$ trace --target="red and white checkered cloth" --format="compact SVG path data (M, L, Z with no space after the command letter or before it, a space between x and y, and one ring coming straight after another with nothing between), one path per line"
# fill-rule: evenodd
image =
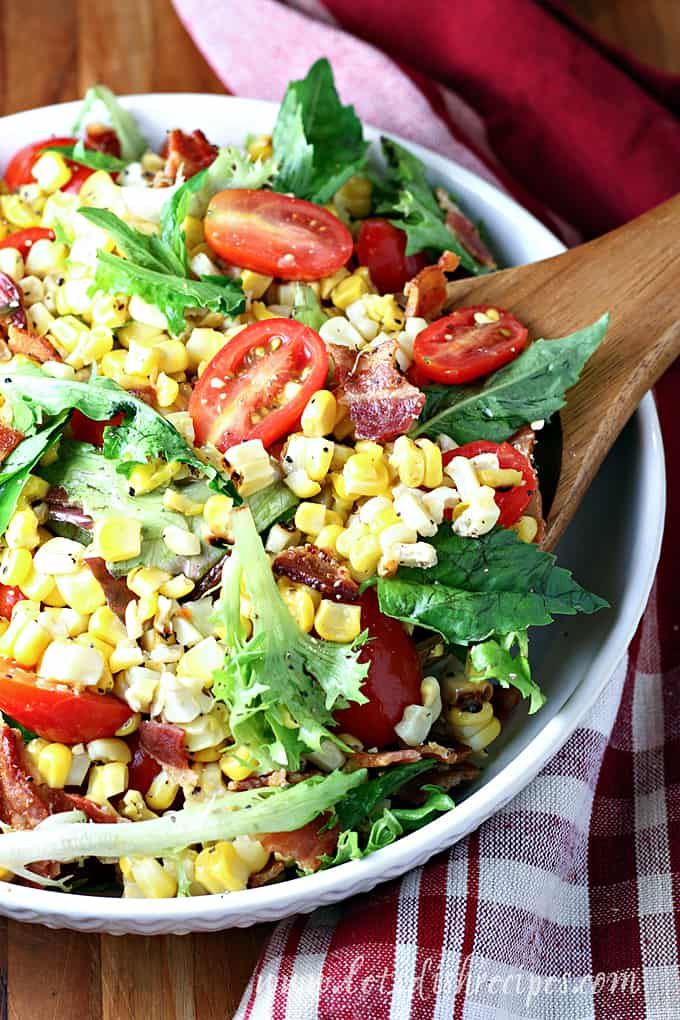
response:
M575 734L524 792L470 837L406 877L346 903L280 923L265 948L237 1015L238 1020L431 1020L678 1020L680 1016L680 607L676 570L680 542L669 528L653 594L628 657ZM680 189L680 80L659 75L589 35L554 2L540 5L531 0L325 0L296 0L288 5L268 0L177 0L174 4L200 48L232 92L278 100L290 78L301 77L319 55L331 58L343 100L353 102L363 119L436 149L511 191L568 239L609 229ZM675 409L680 401L680 366L676 365L658 385L657 394L669 465L669 521L680 507L680 436Z

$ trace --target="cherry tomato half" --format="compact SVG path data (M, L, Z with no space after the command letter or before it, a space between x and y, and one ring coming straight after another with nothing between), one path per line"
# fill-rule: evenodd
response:
M40 142L32 142L15 152L7 165L5 172L5 183L10 191L15 191L23 185L32 185L36 183L32 171L35 163L37 163L44 151L56 145L75 145L77 138L47 138ZM80 191L82 184L93 171L87 167L66 160L73 174L70 180L61 190L66 191ZM73 185L75 177L80 177L80 183L74 190ZM86 171L84 176L82 170Z
M380 612L377 596L373 589L367 589L361 597L361 627L368 630L369 639L360 652L359 661L371 663L361 691L370 699L364 704L354 704L333 714L339 729L358 737L366 747L383 747L394 743L396 736L394 727L401 719L407 705L421 703L422 669L415 645L400 622L385 616Z
M101 694L86 690L81 693L60 689L37 686L35 674L29 670L25 670L6 659L0 657L0 710L5 712L22 725L46 739L71 745L96 739L110 737L129 719L132 713L128 705L113 695Z
M0 616L10 621L13 609L17 603L25 598L19 587L0 584Z
M125 417L122 412L108 420L96 421L89 419L78 410L74 410L70 419L70 427L72 436L75 440L88 443L99 448L103 447L103 434L105 427L114 426L121 424Z
M537 476L529 460L509 443L498 444L488 441L476 441L459 447L444 454L442 460L445 466L456 456L462 456L469 459L481 453L493 453L497 455L500 468L518 470L522 475L525 484L504 490L498 489L495 492L495 501L501 512L498 522L501 526L510 527L519 519L528 505L538 486Z
M406 282L416 275L428 263L424 253L406 256L405 252L407 241L407 233L392 225L388 220L376 218L364 220L361 225L356 244L356 254L360 265L368 267L371 281L381 294L402 292Z
M328 354L324 343L316 332L299 322L284 318L273 318L252 324L240 332L214 356L197 382L189 402L189 411L193 421L197 446L210 442L223 452L229 447L246 439L261 439L266 447L294 429L311 395L324 385L328 371ZM297 383L299 387L295 395L290 395L289 383Z
M139 734L135 733L127 740L132 754L132 758L128 766L128 787L134 789L145 795L154 779L161 771L161 765L141 747Z
M206 241L217 254L230 263L264 274L287 280L315 280L334 273L346 263L352 254L353 240L347 227L335 216L322 207L306 201L274 192L243 189L232 189L217 193L210 202L204 225Z
M18 250L24 259L28 256L30 249L35 242L43 239L54 240L55 236L54 232L50 228L34 227L17 231L7 236L4 240L0 241L0 249L5 248L14 248Z
M431 380L442 383L457 384L475 379L499 368L517 357L528 345L528 330L513 315L498 308L499 320L480 324L475 320L475 315L489 311L488 306L478 305L458 309L451 314L432 323L417 336L414 345L414 360L422 372Z

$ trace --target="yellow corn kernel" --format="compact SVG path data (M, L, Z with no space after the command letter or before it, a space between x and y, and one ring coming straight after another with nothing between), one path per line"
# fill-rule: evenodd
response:
M501 723L495 715L488 724L483 728L474 733L469 735L464 738L464 743L474 751L479 751L483 750L497 738L501 731Z
M39 772L46 783L51 789L63 789L67 780L73 759L73 754L69 747L61 743L50 743L40 751L37 764Z
M170 808L176 797L179 790L179 784L171 780L165 771L162 771L154 777L145 796L146 804L154 811L161 812Z
M271 134L262 134L252 138L249 142L247 147L248 153L252 161L262 160L270 158L273 154Z
M160 461L156 461L151 463L135 466L128 476L128 484L132 495L137 496L145 494L154 490L159 487L167 485L177 474L181 466L178 462L165 463Z
M457 520L470 506L470 502L461 502L453 509L452 518L453 521Z
M29 741L25 746L25 750L29 760L35 769L38 769L38 765L40 753L47 747L48 747L50 742L42 738L37 737Z
M304 470L295 470L284 478L285 483L298 498L303 499L308 499L318 494L321 490L321 485L316 481L312 480Z
M178 885L176 877L163 867L161 863L152 857L134 857L127 859L132 879L144 897L157 899L166 898L176 897Z
M109 670L114 674L130 668L134 666L141 665L143 661L143 652L136 642L129 639L125 639L118 642L111 653L108 663Z
M345 530L342 525L336 524L326 524L315 538L314 543L317 547L325 551L332 553L336 552L336 544L338 536Z
M137 712L132 714L128 720L115 732L115 736L123 738L129 736L138 730L141 720L141 714Z
M98 292L92 296L90 308L90 315L93 325L114 329L124 326L128 318L127 298L120 295L110 295Z
M201 851L198 855L195 862L195 879L210 893L215 894L240 891L246 888L250 874L250 870L245 862L237 853L232 843L226 841L222 841Z
M355 445L355 452L367 456L375 463L382 463L384 455L384 448L377 442L369 440L359 440Z
M18 505L20 509L26 508L33 502L44 499L50 487L49 483L35 475L30 475L23 488Z
M385 492L389 485L389 474L383 461L377 462L369 453L358 453L349 458L343 470L343 478L347 495L356 497L365 496L374 496Z
M127 639L127 632L122 622L110 608L105 605L96 609L90 618L88 626L89 633L95 637L110 644Z
M486 701L478 712L473 712L453 706L449 710L447 714L448 720L455 732L457 738L464 740L472 734L484 728L492 719L494 715L493 705Z
M89 771L87 796L97 803L104 804L112 797L125 792L128 784L128 765L121 762L111 762L105 764L92 766Z
M389 458L390 465L397 473L401 483L411 488L418 488L423 484L425 472L425 463L423 453L409 437L401 435L394 442L393 451Z
M10 520L5 533L5 542L9 548L15 548L34 549L40 542L38 531L38 519L31 508L26 508L15 512Z
M102 356L99 365L100 374L112 379L120 386L127 389L144 389L148 384L148 378L143 375L130 375L125 370L125 362L126 352L122 350L112 350ZM55 333L54 326L50 332ZM62 320L57 320L56 325Z
M222 755L222 748L216 746L203 749L192 753L192 759L197 762L204 763L211 763L219 761Z
M538 530L538 521L533 517L528 515L524 515L511 527L517 534L521 541L531 543L535 540Z
M199 217L187 216L183 222L182 227L185 237L186 246L190 250L205 242L205 238L203 222Z
M116 738L99 738L91 741L85 746L89 757L92 761L104 763L113 762L129 763L132 757L130 748L124 740Z
M71 180L72 173L63 157L59 152L47 151L40 156L31 169L31 173L42 191L49 194L58 191Z
M333 274L320 280L319 293L320 298L324 300L328 299L334 289L342 280L346 279L350 276L349 271L344 267L342 267Z
M139 322L128 322L128 324L117 330L117 337L122 347L128 349L133 342L147 346L154 347L163 340L167 339L167 335L158 326L152 326ZM129 310L127 315L129 318Z
M37 572L33 566L28 576L19 586L22 592L27 598L40 602L44 602L50 597L54 590L55 584L55 577Z
M32 559L31 552L25 548L5 549L0 567L0 582L5 585L13 586L20 585L27 580L32 570Z
M159 605L157 594L153 594L145 595L140 597L137 604L137 620L142 624L153 618L158 611Z
M314 625L315 608L314 603L309 593L302 588L297 587L284 580L279 585L279 590L286 605L299 627L305 633L309 633Z
M156 398L159 407L164 408L171 407L177 399L179 394L179 383L164 372L160 372L156 380L155 387Z
M477 476L481 484L490 486L493 488L499 488L514 487L523 484L523 477L520 471L513 469L476 468Z
M248 270L242 270L241 275L242 286L244 292L250 295L250 297L256 300L262 298L266 291L273 281L273 277L265 275Z
M369 215L371 208L372 184L368 177L361 175L353 175L336 193L334 201L353 218L363 218Z
M327 509L323 504L310 502L301 502L296 511L294 521L297 529L307 535L314 536L320 532L326 523L327 515Z
M360 574L369 576L375 573L381 554L381 548L378 539L373 535L366 535L355 542L350 549L349 554L349 561L354 571Z
M159 593L170 599L180 599L192 592L195 586L194 582L183 574L178 574L162 585L159 590Z
M40 217L17 195L2 195L0 198L0 215L14 228L21 229L39 226L40 222Z
M225 538L229 534L231 523L231 516L233 508L233 499L222 494L216 494L209 497L203 508L203 516L212 534L216 536Z
M427 488L435 488L441 485L443 480L442 452L439 446L430 440L425 438L420 438L415 441L417 446L422 453L424 461L424 472L423 485Z
M35 620L27 620L15 638L13 648L13 658L20 665L26 667L32 667L37 664L51 641L51 636L48 630Z
M368 527L362 524L352 524L352 526L343 530L336 538L336 552L345 559L349 559L350 552L355 542L368 535L369 531Z
M305 436L312 437L322 437L331 433L335 424L337 413L337 402L333 393L327 390L319 390L310 398L303 412L301 419L302 430Z
M256 321L261 321L277 317L260 301L253 301L251 307L251 311Z
M128 573L127 578L127 585L134 594L140 597L147 597L156 593L162 585L169 581L171 576L168 572L155 567L138 567Z
M106 517L95 522L94 531L94 548L101 557L110 562L120 562L138 557L141 551L141 525L140 521L132 517L120 516Z
M87 566L83 566L77 571L71 574L58 576L55 580L58 591L68 606L80 613L89 615L93 613L97 608L106 604L106 597L101 585L96 579Z
M210 361L220 348L224 345L226 338L224 334L212 328L195 327L192 331L186 344L186 350L189 357L190 367L194 372L201 363Z
M375 535L379 535L388 528L393 526L399 524L400 520L393 507L389 506L378 510L371 518L369 525L370 529Z
M169 375L186 371L189 366L189 356L187 353L185 345L179 340L164 340L157 346L160 353L160 367L161 371Z
M357 605L351 605L334 602L323 598L316 613L314 625L317 634L324 639L332 642L345 643L353 641L359 634L361 630L361 607Z
M231 748L219 758L221 772L229 779L236 782L247 778L253 774L259 763L253 758L249 750L246 746L236 746Z
M184 515L188 517L197 516L203 513L205 503L195 501L176 489L168 488L163 495L163 505L168 509Z
M328 473L332 460L334 444L331 440L322 437L314 438L304 437L304 459L303 470L312 481L317 482L323 481Z
M349 277L342 280L333 288L331 295L331 299L334 306L340 310L343 311L364 295L371 291L367 282L361 275L355 273Z
M131 374L137 374L150 376L159 372L161 363L161 354L158 348L148 346L135 342L131 342L128 348L124 363L124 372Z
M214 671L223 665L224 657L224 652L213 636L209 636L200 641L184 654L178 662L177 673L181 676L196 677L202 680L206 688L212 684Z

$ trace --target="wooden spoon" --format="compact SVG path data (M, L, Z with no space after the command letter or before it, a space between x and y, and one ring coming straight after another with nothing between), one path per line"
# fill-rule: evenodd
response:
M562 452L559 480L548 518L543 547L552 549L570 521L609 450L644 395L680 353L680 194L613 232L550 259L480 277L457 281L449 287L453 305L487 303L512 311L529 329L531 337L559 338L591 323L609 310L610 324L606 337L588 363L578 383L569 391L566 407L561 410Z

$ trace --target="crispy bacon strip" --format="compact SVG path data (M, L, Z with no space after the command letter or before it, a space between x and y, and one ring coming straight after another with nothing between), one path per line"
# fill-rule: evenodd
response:
M296 831L265 834L258 837L265 849L275 854L286 862L293 862L305 870L316 871L320 866L320 856L331 855L336 847L339 831L337 826L319 833L328 816L318 818Z
M84 561L92 573L102 586L109 607L120 619L124 619L126 607L134 597L123 578L116 578L111 575L106 566L105 560L99 557L92 557L86 556Z
M158 762L161 766L179 770L189 770L189 762L185 744L185 732L179 726L151 721L143 721L139 726L140 745L144 751Z
M92 123L86 126L86 142L89 147L120 158L121 152L120 142L114 130L104 124Z
M424 758L434 758L445 764L455 764L469 755L471 750L461 745L455 748L449 748L434 742L429 742L418 747L374 752L355 752L351 757L352 764L358 767L371 768L380 768L418 761Z
M239 792L246 790L265 787L278 787L294 785L320 773L316 770L309 770L301 772L287 772L283 768L264 775L254 775L242 780L228 782L227 787L230 791Z
M440 258L437 265L426 266L411 280L406 283L404 290L407 300L405 313L407 317L418 316L429 320L438 318L442 313L447 301L447 279L445 273L453 272L459 267L460 259L456 254L446 250Z
M337 386L336 397L340 403L346 405L355 428L356 438L384 442L407 431L418 417L425 403L425 395L405 379L395 366L396 340L386 339L376 347L362 352L359 357L354 356L353 366L347 371L348 362L347 351L337 350L336 345L329 345L334 362Z
M438 188L435 193L441 209L446 213L446 224L461 244L477 262L493 270L497 267L494 257L482 239L478 229L474 224L462 211L443 188Z
M281 861L275 861L271 862L260 871L250 876L248 884L249 888L257 888L273 881L279 877L285 870L285 864Z
M297 583L303 583L320 592L324 597L343 602L357 600L359 593L359 586L354 580L347 569L326 552L311 544L303 546L293 547L283 551L276 556L272 565L273 572L279 576L285 576Z
M18 830L32 829L49 816L50 812L46 804L40 795L39 788L23 761L23 743L20 733L4 724L0 730L0 820ZM59 865L54 862L44 861L33 864L30 869L39 874L54 878L59 874Z
M164 172L167 177L174 179L181 167L185 179L191 177L213 163L218 153L218 148L210 143L201 130L194 130L191 135L175 128L168 133L166 159Z
M67 811L78 810L82 811L90 821L100 824L108 824L120 822L121 818L112 808L99 805L85 796L60 790L51 790L41 786L41 791L47 802L51 814Z
M0 423L0 463L2 463L24 438L22 433Z
M32 358L41 363L49 361L62 361L61 357L55 348L47 338L38 336L33 334L25 328L20 328L15 325L9 325L8 346L12 354L21 354Z
M433 766L433 771L420 776L403 786L398 793L399 800L418 805L424 803L427 797L427 791L423 791L422 786L425 784L438 786L444 793L464 782L470 781L479 775L480 769L470 763L464 762L450 766Z
M509 441L512 446L526 457L534 465L534 449L536 441L536 434L530 425L525 425L512 436ZM543 515L540 487L538 485L525 511L526 515L531 516L537 521L538 529L534 542L540 544L545 534L545 521Z

